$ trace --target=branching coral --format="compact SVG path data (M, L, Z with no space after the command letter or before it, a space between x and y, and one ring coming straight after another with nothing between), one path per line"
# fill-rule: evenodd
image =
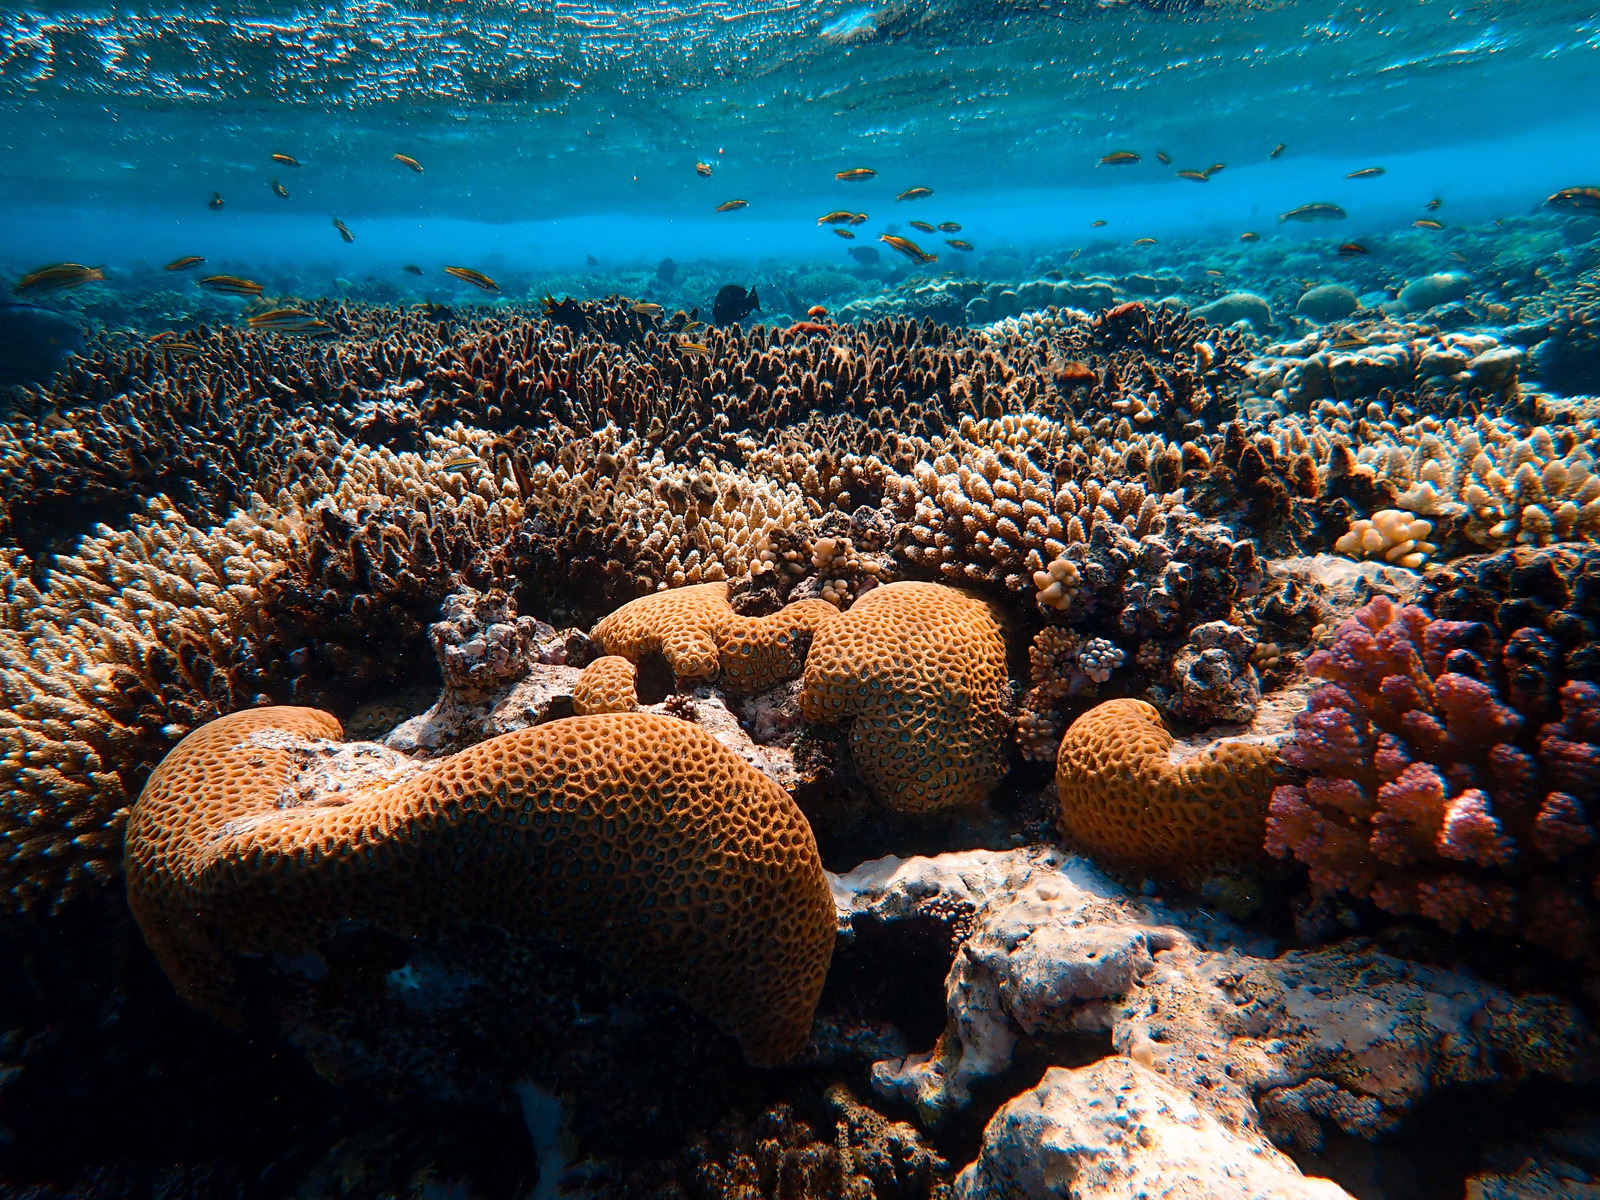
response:
M1600 794L1600 689L1593 683L1552 677L1560 663L1540 654L1540 635L1501 642L1482 624L1432 619L1422 610L1377 597L1340 626L1334 644L1307 659L1306 671L1323 680L1284 751L1285 760L1309 773L1303 785L1281 785L1273 795L1266 846L1277 856L1295 856L1310 867L1314 889L1348 891L1396 914L1420 914L1446 927L1511 932L1570 957L1592 951L1597 837L1589 815Z
M308 950L351 918L407 931L478 920L524 936L555 937L642 984L672 990L737 1036L750 1062L770 1066L803 1048L832 949L835 911L808 824L782 789L692 723L644 713L577 717L490 739L426 769L377 757L344 789L318 789L317 770L339 723L315 709L267 708L221 718L190 734L160 765L135 806L128 825L128 899L145 937L181 995L211 1012L238 1017L229 953Z

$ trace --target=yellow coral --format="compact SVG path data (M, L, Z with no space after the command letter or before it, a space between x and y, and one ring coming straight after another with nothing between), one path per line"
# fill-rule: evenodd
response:
M1174 758L1175 742L1154 706L1143 701L1125 698L1106 701L1079 717L1066 732L1057 757L1058 827L1070 845L1106 865L1192 885L1221 867L1247 865L1261 858L1267 808L1272 788L1283 771L1274 746L1238 740L1222 740L1186 758Z
M1411 569L1420 568L1437 547L1425 540L1432 531L1432 524L1407 511L1392 509L1376 511L1371 518L1353 520L1348 531L1335 542L1335 550L1350 557L1380 559L1388 563Z
M607 713L638 711L639 705L636 689L636 671L632 662L620 656L608 655L595 660L584 669L574 685L572 695L574 713L579 716Z
M767 617L746 617L734 612L728 600L726 584L709 583L664 591L632 601L599 621L591 638L606 654L624 657L635 663L653 654L661 654L678 680L721 680L732 689L747 693L759 693L799 675L805 662L807 649L817 628L838 615L835 608L823 600L800 600Z
M804 1046L834 940L835 910L810 828L785 791L692 723L644 713L575 717L492 738L435 764L339 792L317 793L299 768L341 732L335 718L311 708L265 708L238 713L207 724L181 741L153 774L129 817L126 854L130 905L144 936L181 995L221 1016L233 1015L229 953L305 950L350 918L393 930L419 930L467 920L494 924L516 935L555 938L645 986L671 989L738 1038L750 1062L765 1066L789 1059Z
M818 631L805 667L801 709L806 721L825 725L851 717L850 744L855 763L886 807L903 812L931 811L981 801L1004 773L1004 746L1010 728L1005 640L988 606L960 590L938 584L902 582L876 587Z

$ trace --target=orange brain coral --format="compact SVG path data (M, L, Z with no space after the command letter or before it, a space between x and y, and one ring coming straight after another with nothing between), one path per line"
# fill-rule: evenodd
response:
M1220 741L1185 759L1173 760L1175 742L1154 706L1136 699L1115 699L1100 704L1078 718L1067 731L1058 752L1056 777L1059 800L1058 827L1071 845L1110 867L1146 872L1165 879L1194 885L1219 867L1246 865L1261 859L1268 801L1284 770L1275 746L1239 741Z
M672 589L636 599L601 620L592 631L593 642L608 655L619 655L637 663L647 656L660 653L679 680L721 680L732 689L753 695L800 675L812 634L839 613L831 604L819 599L797 601L766 617L746 617L735 612L728 601L726 583L711 583Z
M824 725L851 717L850 744L857 767L885 806L901 812L922 812L980 802L1004 774L1004 751L1010 724L1005 641L988 605L957 589L939 584L904 582L876 587L818 631L806 663L801 709L806 721Z
M638 711L639 705L636 688L636 671L633 663L624 657L607 654L586 666L573 687L572 697L574 713L580 716L595 714Z
M637 982L673 991L735 1035L751 1063L771 1066L803 1048L832 950L836 915L810 827L785 791L692 723L640 712L564 719L491 739L388 782L296 802L303 738L339 738L338 722L316 709L254 709L219 719L191 733L163 759L131 813L126 844L129 901L144 936L181 995L218 1015L233 1016L230 954L313 948L344 919L359 919L402 933L471 920L562 942Z

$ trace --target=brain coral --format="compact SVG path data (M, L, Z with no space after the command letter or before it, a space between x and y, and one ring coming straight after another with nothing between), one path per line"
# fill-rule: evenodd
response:
M957 589L935 584L902 582L877 587L818 630L805 666L801 711L807 721L824 725L851 717L850 742L855 764L886 807L903 812L932 811L981 801L1004 773L1004 749L1010 725L1005 642L989 606Z
M129 903L145 937L179 992L204 1009L232 1015L230 953L307 950L348 919L406 932L468 921L559 940L639 983L674 991L737 1037L751 1063L770 1066L802 1049L832 951L835 912L809 825L782 789L691 723L648 714L611 714L566 719L494 738L395 779L319 795L298 776L317 747L305 739L337 739L340 727L330 715L305 708L264 708L221 717L184 738L152 776L129 819L126 852Z
M1272 786L1282 773L1275 747L1237 740L1222 740L1187 758L1174 759L1175 741L1155 708L1144 701L1123 698L1104 702L1078 718L1065 734L1057 759L1058 825L1068 842L1106 865L1193 885L1218 868L1247 864L1258 859Z
M631 712L638 710L639 705L636 688L636 671L632 662L620 656L606 655L589 664L582 672L573 687L572 701L575 714L581 716L604 713Z
M797 601L766 617L745 617L732 610L724 583L710 583L668 590L634 600L601 620L591 633L595 644L609 655L618 655L636 663L646 656L659 653L679 680L722 680L729 688L746 693L759 693L800 674L811 639L818 628L838 616L835 607L819 599Z

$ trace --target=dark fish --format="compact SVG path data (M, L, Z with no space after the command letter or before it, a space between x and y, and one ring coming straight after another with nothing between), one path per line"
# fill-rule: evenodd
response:
M398 162L419 174L424 172L423 166L415 159L407 155L397 153L392 156L392 160Z
M946 239L946 244L950 246L954 249L961 252L971 252L975 249L971 243L961 239Z
M1090 228L1099 228L1107 225L1107 221L1104 219L1098 219L1090 223Z
M915 243L907 239L889 234L882 234L878 240L923 265L937 261L937 256L924 251Z
M907 223L914 229L927 234L932 234L936 232L936 228L932 224L922 221L911 221Z
M252 280L228 275L217 275L204 278L198 281L200 285L216 291L237 295L260 296L263 290L262 285Z
M745 208L749 206L749 202L742 199L734 199L725 202L717 206L715 210L718 213L734 211Z
M1096 165L1129 165L1136 164L1141 161L1140 156L1136 153L1126 150L1113 152L1102 157Z
M204 261L203 256L189 255L177 259L167 264L164 269L168 271L180 271L189 269L198 265Z
M1563 187L1546 199L1545 205L1552 208L1588 215L1600 215L1600 187L1590 186Z
M1428 230L1441 230L1444 228L1442 224L1436 220L1426 218L1413 221L1413 227Z
M961 225L952 221L949 221L938 224L937 228L939 232L948 233L957 233L961 231Z
M1286 149L1286 143L1278 143L1269 154L1269 159L1275 159L1281 156Z
M289 193L279 180L273 178L270 185L273 193L281 198L289 198Z
M714 300L712 311L714 322L720 326L741 320L754 311L759 311L759 298L755 288L751 288L747 291L741 285L729 284L720 289Z
M695 172L701 177L708 178L712 175L713 171L711 164L701 161L697 161L695 165Z
M587 317L580 303L569 296L558 302L550 295L546 295L541 302L545 317L554 324L563 326L581 334L587 327Z
M214 211L223 209L224 203L223 199L219 193L214 191L211 198L208 202L207 207Z
M471 284L483 290L497 293L501 290L496 282L486 275L473 269L455 266L447 266L442 269L453 277Z
M1214 163L1204 170L1203 174L1209 177L1226 169L1226 163Z
M918 186L910 188L896 196L896 201L907 201L925 198L933 194L932 189Z
M403 266L403 270L407 273L419 276L423 274L422 268L414 264L407 264Z
M0 301L0 385L16 385L48 382L69 354L82 353L84 348L83 336L78 326L63 315L48 309L28 304Z
M1204 172L1189 170L1181 170L1176 173L1177 177L1196 182L1207 182L1209 177Z
M1435 197L1428 202L1423 206L1426 211L1436 211L1441 206L1442 202L1441 198ZM1600 191L1600 189L1595 190Z
M590 268L595 268L599 266L599 261L592 253L586 255L586 266Z
M1163 165L1171 165L1171 158L1165 152L1157 151L1156 153L1156 157L1159 163Z
M1239 240L1246 242L1254 242L1260 240L1260 235L1252 231L1246 231L1240 234Z
M74 263L59 263L38 269L26 275L16 284L15 291L19 294L40 294L75 288L85 283L104 280L103 268L86 266Z
M333 223L343 241L347 243L351 243L355 240L353 235L339 218L334 218Z
M852 240L856 238L856 234L849 229L835 228L832 231L835 235L845 239Z
M296 159L289 155L280 153L273 153L269 156L273 162L283 165L297 168L301 165Z
M877 172L869 168L859 167L836 173L836 180L848 182L856 182L868 180L876 177Z
M866 246L851 247L847 250L851 258L861 265L869 266L878 264L881 260L881 253L874 247Z
M1323 202L1315 202L1301 205L1278 216L1279 222L1292 221L1307 222L1341 220L1346 218L1347 214L1342 208L1334 204Z
M1337 253L1339 257L1346 258L1360 256L1369 253L1368 249L1363 245L1352 241L1339 245Z
M1386 173L1386 169L1382 167L1369 167L1348 173L1345 177L1349 179L1360 179L1377 177Z

